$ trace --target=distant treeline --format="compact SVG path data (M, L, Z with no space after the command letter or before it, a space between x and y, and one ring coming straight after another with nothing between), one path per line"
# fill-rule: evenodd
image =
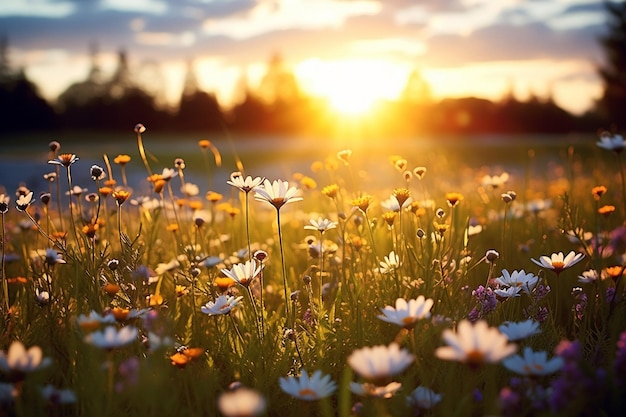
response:
M262 133L300 133L339 134L343 131L359 129L361 133L381 134L450 133L561 133L596 130L607 122L591 111L583 116L572 115L551 101L534 98L521 102L513 97L496 102L477 98L447 99L437 102L414 102L407 100L380 102L370 116L347 120L333 111L327 104L319 99L301 96L269 103L249 91L240 103L228 109L224 109L213 94L199 90L183 95L177 108L157 107L153 96L138 88L129 88L117 95L110 91L85 97L65 96L54 106L39 96L35 85L22 75L0 83L1 132L78 129L83 130L127 130L140 121L153 131L208 132L228 130Z

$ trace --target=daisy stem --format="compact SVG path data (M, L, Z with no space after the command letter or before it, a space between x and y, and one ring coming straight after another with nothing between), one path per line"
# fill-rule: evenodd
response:
M80 253L80 245L77 234L76 228L73 211L72 196L72 185L71 170L69 164L67 167L67 178L69 197L68 195L69 205L70 224L72 231L73 235L75 239L77 247L78 247Z
M245 342L242 335L232 314L228 313L227 315L228 315L235 330L242 347L245 345ZM241 349L237 349L235 350L239 350Z
M260 304L261 312L260 316L261 334L262 340L264 337L264 318L265 312L264 313L263 291L263 285L264 287L263 278L263 268L260 269L259 276L260 298ZM262 262L261 265L262 267Z
M148 161L146 157L145 149L144 147L141 133L138 132L137 134L138 148L143 162L149 175L152 175L152 172L149 166Z
M619 172L620 171L621 184L622 192L621 191L622 197L622 205L623 203L622 210L626 212L626 180L623 165L621 156L621 152L617 154Z
M5 315L9 314L10 307L9 298L8 288L8 284L5 272L5 240L4 242L5 221L4 212L1 215L1 232L2 234L0 238L0 244L2 245L1 254L2 258L1 263L1 271L3 287L3 292L6 311L5 310Z
M320 231L320 254L319 259L320 257L319 264L319 314L321 314L323 307L323 275L324 261L323 238L324 233Z
M261 331L259 327L259 314L257 308L256 303L251 290L249 286L246 288L250 301L252 305L255 317L255 326L259 342L261 342L263 337L262 336Z
M57 204L58 216L59 216L60 230L64 230L63 218L62 213L63 215L61 201L60 180L59 182L60 174L60 166L56 164L56 177L57 181L56 182Z
M289 306L289 301L287 281L285 260L284 255L281 226L280 215L280 210L276 208L277 214L277 228L279 240L279 248L281 256L282 272L284 292L285 302L285 312L286 316L285 318L286 322L285 327L288 328L290 319Z
M251 242L249 226L249 193L245 191L245 213L246 229L247 243L248 253L248 257L251 262L252 259L251 246Z

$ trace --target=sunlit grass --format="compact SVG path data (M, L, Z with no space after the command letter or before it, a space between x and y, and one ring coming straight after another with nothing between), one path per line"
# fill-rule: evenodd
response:
M623 276L626 250L620 164L616 164L610 149L598 149L591 134L586 144L520 142L506 146L477 146L468 141L450 143L372 142L344 148L326 142L307 154L292 144L225 142L154 142L138 127L124 145L94 142L88 158L65 143L31 152L46 170L62 167L38 189L5 190L0 199L2 255L2 321L0 339L0 410L7 415L129 415L311 415L580 415L591 411L615 416L625 404L626 328Z

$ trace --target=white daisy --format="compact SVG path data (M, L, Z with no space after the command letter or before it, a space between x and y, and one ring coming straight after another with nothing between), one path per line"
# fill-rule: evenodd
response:
M254 188L256 200L267 202L279 210L283 205L303 200L303 198L299 196L300 190L296 187L290 185L288 181L280 180L275 180L271 183L269 179L265 179L262 186L258 186Z
M266 400L261 394L254 390L245 387L241 387L231 391L222 392L218 399L218 407L221 413L226 417L252 417L262 415L266 409Z
M243 296L236 297L228 295L220 295L214 302L210 301L201 307L201 312L210 316L217 315L221 315L230 313L233 308L236 307L243 298Z
M401 349L397 343L391 343L389 346L381 345L370 347L366 347L353 351L347 359L348 363L354 371L362 377L369 380L383 380L402 372L414 361L415 357L405 349Z
M480 320L473 324L468 320L463 320L458 324L456 333L449 329L445 329L442 334L444 341L449 345L437 348L435 353L438 358L445 360L452 360L464 363L471 367L478 367L484 364L491 363L497 363L506 357L514 353L517 349L516 344L510 344L508 338L496 328L489 327L486 321Z
M419 386L407 396L407 404L410 406L416 407L424 410L428 410L432 408L440 402L443 396L426 387Z
M570 251L567 255L564 255L563 252L554 253L549 256L541 256L539 260L531 259L532 262L541 267L552 270L558 275L564 270L574 265L580 261L584 258L584 254L580 253L575 253L574 251Z
M39 346L32 346L27 350L22 342L16 340L11 343L7 352L0 351L0 371L7 373L11 373L24 374L36 371L51 364L52 360L49 358L44 358L42 350Z
M549 360L547 358L547 353L544 351L535 352L529 347L524 347L523 356L518 354L504 359L502 363L508 369L520 375L533 377L547 375L551 374L559 370L563 365L563 359L560 357L555 357Z
M426 299L422 294L416 299L412 299L408 301L402 298L396 299L395 307L387 306L381 310L383 314L378 316L379 319L402 327L409 328L413 327L418 320L430 317L430 311L434 303L434 299Z
M99 348L107 350L116 349L131 343L132 342L137 339L138 333L137 327L129 326L124 326L118 330L115 326L107 326L101 331L96 331L89 334L83 338L85 342Z
M541 333L539 326L539 322L529 319L524 321L518 322L505 322L498 327L501 333L502 333L507 337L509 341L516 341L520 340L525 339L533 335Z
M283 377L279 378L279 385L284 392L296 398L309 401L312 401L327 397L334 393L337 388L336 383L330 379L330 375L325 375L319 370L315 371L310 377L306 370L302 370L300 377Z

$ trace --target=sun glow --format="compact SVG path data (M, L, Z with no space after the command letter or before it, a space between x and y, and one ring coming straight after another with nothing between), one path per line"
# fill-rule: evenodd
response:
M327 99L332 108L337 112L347 115L356 115L368 112L377 101L385 99L394 100L400 95L406 83L410 68L389 61L375 60L357 60L323 61L316 59L311 59L302 62L296 66L295 71L303 87L309 94Z

